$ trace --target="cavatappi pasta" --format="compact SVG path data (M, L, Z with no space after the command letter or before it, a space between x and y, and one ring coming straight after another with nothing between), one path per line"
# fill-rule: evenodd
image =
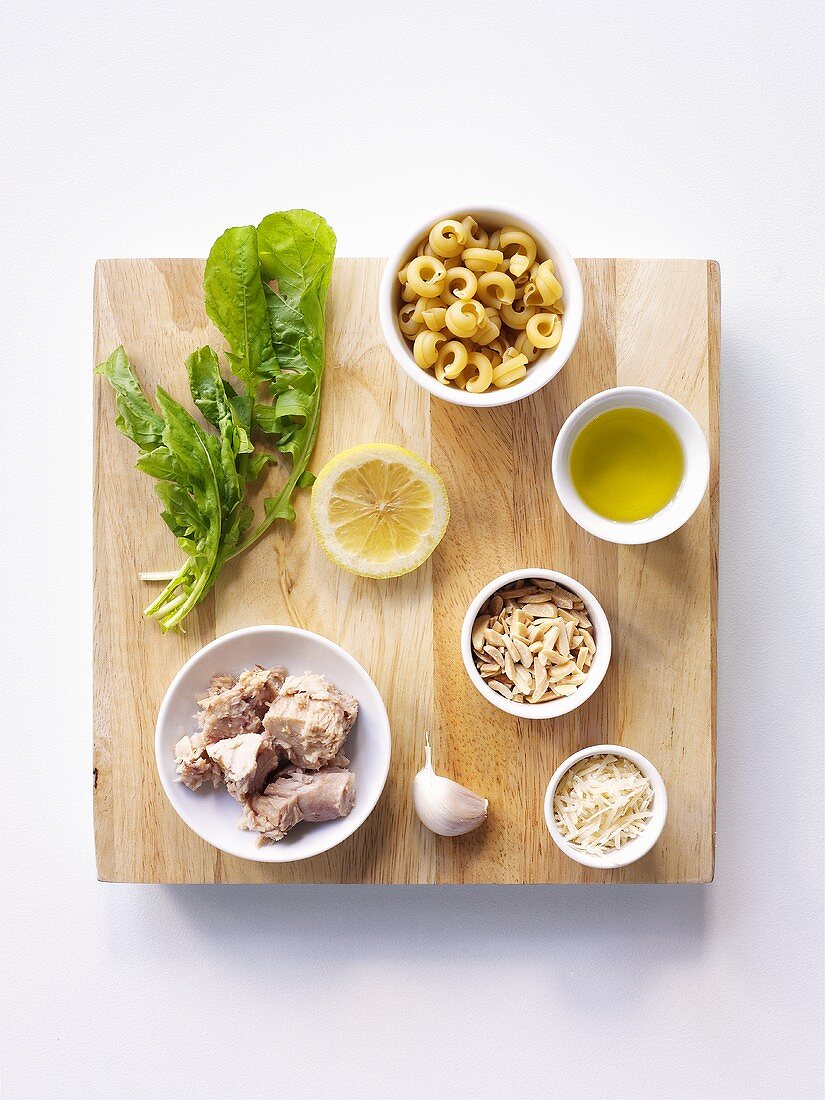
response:
M454 385L473 393L483 393L491 387L504 388L524 380L530 365L544 350L556 348L562 337L563 288L556 276L552 260L540 258L535 238L516 226L484 228L470 216L440 220L419 243L411 260L398 272L399 285L398 328L411 345L415 362L444 385Z

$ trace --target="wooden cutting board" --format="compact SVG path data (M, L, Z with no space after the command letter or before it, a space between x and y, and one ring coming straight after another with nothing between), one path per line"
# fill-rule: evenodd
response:
M498 409L474 412L431 399L398 371L382 339L375 303L383 260L345 259L336 262L328 310L329 332L322 423L312 468L347 446L369 441L393 441L429 458L445 479L453 511L447 534L430 562L411 576L380 583L355 578L331 565L316 545L308 515L308 493L300 494L297 523L281 526L225 572L211 597L188 619L186 635L164 636L140 614L157 589L138 580L138 572L176 567L180 553L161 519L150 479L134 470L135 447L115 430L113 395L101 379L95 379L95 828L98 874L102 880L132 882L566 883L570 882L709 882L714 867L719 314L719 266L703 260L579 260L585 291L585 322L576 352L557 378L533 398ZM155 719L164 691L183 662L208 640L240 626L290 622L338 641L368 669L385 698L393 730L393 758L387 787L373 814L359 831L332 852L292 865L257 864L221 854L194 835L170 808L156 774L153 745ZM564 512L551 486L550 463L554 437L569 412L586 397L616 384L641 384L665 390L692 410L709 438L712 460L709 494L685 528L661 542L639 547L610 545L579 529ZM467 605L484 583L508 569L532 565L555 568L578 578L599 597L611 622L615 649L607 677L591 701L571 714L546 722L512 719L487 704L468 681L459 652L459 630ZM561 760L582 746L615 741L638 749L656 764L669 788L670 814L661 840L647 857L623 870L602 873L581 867L554 848L541 809L547 781ZM95 281L95 362L122 342L144 384L188 400L184 358L202 343L223 344L204 316L200 259L99 261ZM417 822L409 796L411 780L421 765L424 728L431 729L438 769L490 798L489 823L463 839L436 838Z

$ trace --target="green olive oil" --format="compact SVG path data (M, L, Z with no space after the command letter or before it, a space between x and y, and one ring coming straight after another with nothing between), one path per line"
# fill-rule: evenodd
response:
M574 441L570 455L570 473L575 488L581 498L593 511L610 520L632 522L648 518L664 508L674 497L681 483L684 471L684 456L678 436L662 418L644 409L630 407L610 410L597 416L584 427Z

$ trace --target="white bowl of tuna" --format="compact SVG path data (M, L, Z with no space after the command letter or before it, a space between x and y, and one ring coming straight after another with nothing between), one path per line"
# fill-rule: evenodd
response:
M580 750L569 757L557 768L548 785L544 803L545 819L552 839L565 854L580 864L596 869L614 869L629 865L649 853L660 837L666 821L668 804L665 784L659 772L649 760L634 750L615 745L599 745Z
M202 839L231 855L262 862L293 862L326 852L353 834L369 815L381 795L389 769L391 744L389 720L379 691L363 667L341 647L320 635L288 626L260 626L239 630L216 639L189 659L172 682L161 705L156 728L156 759L162 785L175 811Z

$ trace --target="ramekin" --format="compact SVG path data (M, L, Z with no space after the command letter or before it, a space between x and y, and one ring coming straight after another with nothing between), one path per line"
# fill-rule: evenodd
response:
M468 676L481 695L495 707L514 716L531 719L550 719L570 712L585 703L596 691L604 678L610 661L612 646L610 629L606 614L597 599L584 585L563 573L541 568L515 570L497 577L483 588L471 603L464 618L461 634L461 652ZM531 704L510 701L491 689L483 679L474 662L472 644L472 628L483 604L499 590L533 578L537 578L554 581L582 599L592 624L592 635L597 648L585 682L571 695L542 703Z
M652 849L660 837L666 821L668 809L667 791L661 775L648 759L636 751L622 746L606 744L585 748L571 755L559 765L548 785L544 801L545 820L552 839L559 849L576 862L589 867L603 870L624 867L640 859ZM630 840L620 848L601 855L593 855L580 850L562 836L554 819L553 802L556 788L569 769L585 758L605 754L611 754L628 759L637 766L650 782L654 790L653 815L644 831L637 837Z
M507 208L488 205L469 205L433 214L404 239L391 255L383 274L379 290L379 317L386 342L401 370L433 396L454 404L481 408L500 406L518 401L538 391L556 376L570 357L580 334L583 316L583 291L581 277L572 254L556 232L545 227L529 215ZM423 370L416 364L411 346L399 329L400 287L396 273L414 256L418 244L436 223L447 218L463 218L469 214L488 227L514 225L530 233L536 241L540 253L553 260L557 276L563 287L562 339L554 349L544 349L529 367L524 381L501 389L492 388L481 394L469 393L455 386L441 384L431 372Z
M709 479L710 459L707 440L695 417L675 399L657 390L641 387L617 387L600 392L579 405L564 422L555 442L552 459L552 476L557 493L566 511L579 526L605 541L630 545L654 542L671 534L686 523L696 510L705 495ZM651 517L631 522L614 521L596 513L581 498L574 486L570 472L570 453L575 440L583 428L597 416L612 409L629 407L640 408L660 416L678 436L684 456L684 475L675 496L665 507Z

